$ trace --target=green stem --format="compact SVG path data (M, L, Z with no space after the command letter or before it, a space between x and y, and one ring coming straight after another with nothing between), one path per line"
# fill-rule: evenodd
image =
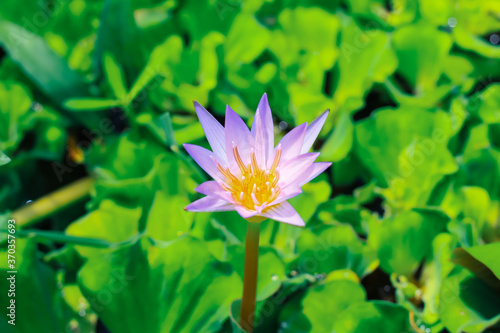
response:
M10 218L16 220L16 225L20 227L26 227L41 220L46 217L80 200L89 195L89 192L94 182L95 181L88 177L79 180L52 193L48 194L32 203L21 208L13 212Z
M245 257L244 279L242 303L241 302L240 324L243 329L250 333L254 332L253 331L255 312L258 265L259 239L260 227L260 223L248 222L247 229Z

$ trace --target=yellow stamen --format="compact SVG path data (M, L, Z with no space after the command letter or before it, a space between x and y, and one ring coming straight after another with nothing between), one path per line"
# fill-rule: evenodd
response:
M257 173L259 169L257 161L255 155L255 154L252 150L251 155L251 161L254 172L255 173Z
M281 191L278 186L279 178L278 166L281 158L281 150L279 146L276 151L276 155L270 170L266 170L265 166L259 166L255 153L252 148L250 155L250 162L245 166L236 146L233 146L233 156L239 168L240 174L233 174L229 168L223 168L221 165L217 164L218 169L224 178L224 184L221 185L224 190L228 192L236 203L243 206L248 209L252 210L256 210L260 213L264 209L268 203L272 203L278 196Z
M276 152L275 158L272 165L270 173L274 173L279 164L280 159L281 155L281 148L278 148Z
M238 165L242 173L246 171L245 165L244 165L242 160L239 154L238 150L236 146L234 146L233 149L233 154Z
M276 172L275 175L275 177L271 185L271 187L274 187L272 188L276 187L277 184L279 180L279 173Z

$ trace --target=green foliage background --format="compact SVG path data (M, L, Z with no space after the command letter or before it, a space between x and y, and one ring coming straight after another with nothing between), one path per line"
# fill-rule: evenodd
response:
M235 213L191 214L182 207L200 196L192 189L207 178L180 147L187 142L208 146L191 102L197 100L221 120L227 103L250 123L260 96L267 91L274 112L277 136L331 108L330 116L315 148L321 152L321 159L335 164L291 202L307 223L304 229L268 221L262 226L258 298L257 332L386 332L498 332L500 319L499 217L500 213L500 5L498 1L449 0L253 1L219 0L154 1L110 0L4 0L0 2L0 160L1 263L0 297L2 314L8 303L6 222L28 201L38 199L89 175L93 180L89 196L75 195L73 186L64 192L70 206L27 205L28 218L17 220L16 261L17 269L16 326L8 325L3 314L1 332L238 332L236 321L242 287L245 223ZM29 207L48 208L44 213Z

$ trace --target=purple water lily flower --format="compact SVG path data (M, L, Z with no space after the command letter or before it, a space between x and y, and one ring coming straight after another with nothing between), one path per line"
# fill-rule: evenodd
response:
M214 180L202 183L194 190L206 196L188 205L185 209L194 212L236 211L244 218L252 222L258 222L267 218L298 226L305 226L304 221L287 200L301 193L301 187L323 172L332 163L326 162L314 163L320 153L308 153L325 122L328 112L326 111L309 125L305 123L295 128L285 135L275 148L274 143L274 131L271 110L265 93L258 106L251 131L244 122L228 105L226 109L225 128L199 103L194 102L196 111L209 143L213 151L191 144L184 144L185 149L192 157Z

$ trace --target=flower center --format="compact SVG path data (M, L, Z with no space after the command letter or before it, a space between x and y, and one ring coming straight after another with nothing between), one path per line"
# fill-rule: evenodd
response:
M220 164L216 166L225 178L226 184L222 184L223 189L230 193L235 202L251 210L255 210L260 213L270 203L276 199L280 192L278 185L279 177L279 173L277 169L281 155L281 148L278 146L271 170L261 169L257 163L255 153L252 148L251 155L251 163L245 166L239 154L237 147L233 146L233 154L241 172L241 176L238 177L232 173L229 168L224 169Z

